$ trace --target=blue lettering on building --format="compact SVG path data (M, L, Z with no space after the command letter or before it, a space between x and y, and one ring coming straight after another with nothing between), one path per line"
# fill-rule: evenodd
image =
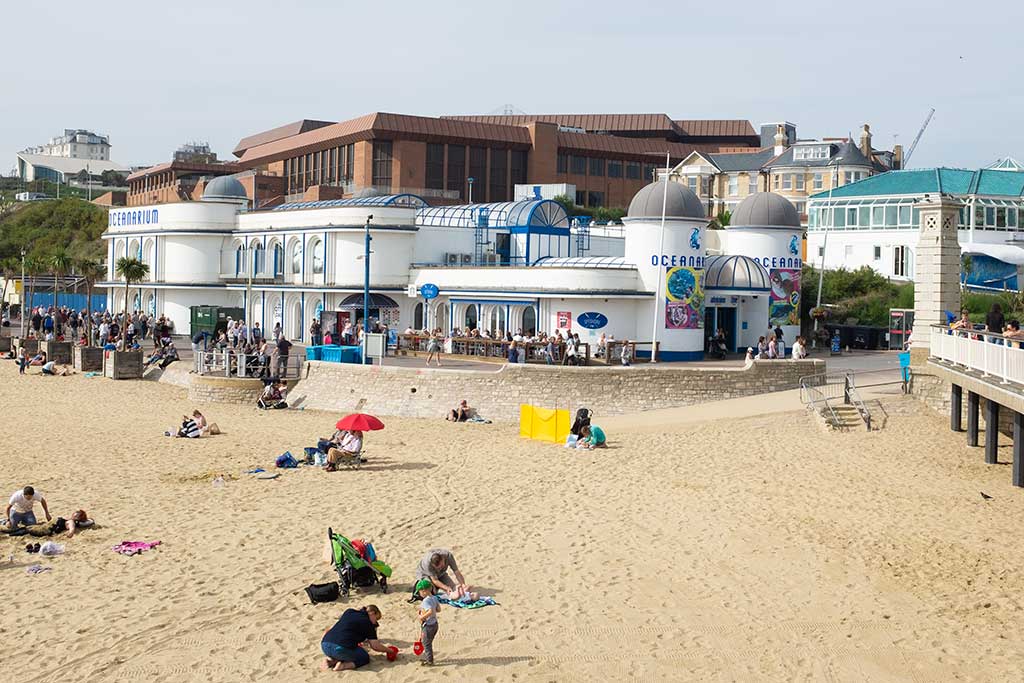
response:
M582 327L588 329L600 329L604 327L608 324L608 319L605 315L598 312L586 312L580 314L577 319L578 324Z
M122 227L148 225L158 224L158 209L140 210L111 212L108 217L108 227Z

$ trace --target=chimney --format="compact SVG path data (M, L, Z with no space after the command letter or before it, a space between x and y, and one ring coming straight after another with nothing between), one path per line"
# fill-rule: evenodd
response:
M773 152L776 157L781 154L787 149L787 140L784 128L780 123L776 128L776 132L774 136L774 148Z
M864 124L860 134L860 151L866 158L871 159L872 149L872 138L869 125L868 124Z
M893 148L893 170L898 170L903 168L903 148L901 144L896 144Z

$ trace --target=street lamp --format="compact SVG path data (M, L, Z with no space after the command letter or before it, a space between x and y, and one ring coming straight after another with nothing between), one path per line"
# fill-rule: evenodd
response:
M369 214L366 219L365 226L364 274L363 327L362 356L363 364L368 364L367 350L369 313L370 261L371 245L370 225L373 215Z
M21 337L24 338L26 333L25 326L26 319L25 318L26 289L25 278L25 267L26 251L23 247L20 251L21 261L21 268L22 272L21 279L21 293L20 297L21 303L20 309L21 325Z
M468 203L472 204L473 202L472 198L473 192L473 188L474 178L469 176L468 181Z

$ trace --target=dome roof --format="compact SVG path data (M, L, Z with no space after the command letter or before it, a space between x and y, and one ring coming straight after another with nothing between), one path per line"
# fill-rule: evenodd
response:
M694 192L684 185L677 182L667 182L667 196L665 186L667 181L663 180L649 184L638 191L631 201L627 213L627 218L654 218L661 219L664 201L666 218L706 219L706 211L704 205Z
M202 197L203 200L240 199L247 199L247 194L245 189L241 182L236 178L232 176L218 176L209 181L205 186Z
M759 192L745 198L731 214L730 227L743 227L747 226L766 227L788 227L801 228L800 217L794 205L786 198L771 192Z
M705 261L704 288L708 290L716 289L723 290L739 290L768 291L772 288L768 271L756 260L750 257L739 255L721 255L708 257Z

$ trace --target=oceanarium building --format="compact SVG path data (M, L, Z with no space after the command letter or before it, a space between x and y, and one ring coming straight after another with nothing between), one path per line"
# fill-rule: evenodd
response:
M234 176L210 180L199 201L111 210L106 233L111 309L124 309L124 288L113 267L122 256L137 256L151 268L148 279L129 289L133 308L170 317L178 333L189 334L190 307L200 305L240 307L266 331L280 325L284 334L297 342L308 342L311 322L320 318L328 330L344 319L359 322L363 316L364 238L367 223L372 240L369 314L393 330L420 329L549 332L569 329L593 344L601 334L648 343L656 333L662 361L701 359L708 337L721 327L733 351L753 345L770 327L781 326L789 343L799 331L800 218L788 200L770 193L753 194L738 207L729 230L709 230L704 206L690 189L678 183L652 183L635 194L622 226L591 226L571 221L559 203L543 200L433 207L417 195L403 194L284 204L268 210L248 211L245 189ZM424 300L424 290L437 296Z

